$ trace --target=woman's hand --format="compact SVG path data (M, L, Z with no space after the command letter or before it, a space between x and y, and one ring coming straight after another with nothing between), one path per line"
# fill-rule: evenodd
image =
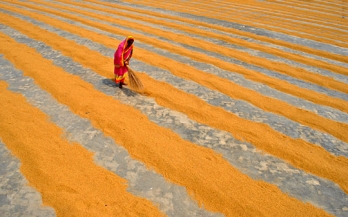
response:
M125 61L124 63L125 65L129 65L129 61Z

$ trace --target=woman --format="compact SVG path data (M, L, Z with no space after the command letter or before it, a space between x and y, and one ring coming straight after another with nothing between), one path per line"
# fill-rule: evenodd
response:
M132 56L133 50L133 45L134 39L132 36L128 36L127 38L120 43L117 49L114 54L114 67L115 81L118 85L119 83L119 88L122 88L123 85L127 85L124 82L128 69L127 67Z

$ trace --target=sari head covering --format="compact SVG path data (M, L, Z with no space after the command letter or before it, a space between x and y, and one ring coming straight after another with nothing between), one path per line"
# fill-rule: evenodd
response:
M120 82L124 82L125 77L128 70L127 65L126 67L125 62L130 60L132 56L134 39L132 36L127 36L118 46L118 47L114 54L114 63L115 67L114 68L114 72L116 80L115 79L116 83Z

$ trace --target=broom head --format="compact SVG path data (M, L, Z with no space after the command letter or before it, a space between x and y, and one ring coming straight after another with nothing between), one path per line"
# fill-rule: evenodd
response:
M142 92L144 91L144 87L142 83L139 78L138 78L133 70L128 66L127 65L128 69L128 73L129 83L132 88L137 91Z

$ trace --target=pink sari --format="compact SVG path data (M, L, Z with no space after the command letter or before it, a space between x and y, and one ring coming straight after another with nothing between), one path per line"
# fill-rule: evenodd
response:
M120 43L117 49L114 54L114 66L115 82L117 83L121 82L124 83L125 78L128 71L128 69L125 63L125 62L130 60L132 56L133 48L133 41L130 46L126 47L127 45L127 43L130 39L130 43L133 39L134 42L134 38L132 36L128 36L127 38Z

